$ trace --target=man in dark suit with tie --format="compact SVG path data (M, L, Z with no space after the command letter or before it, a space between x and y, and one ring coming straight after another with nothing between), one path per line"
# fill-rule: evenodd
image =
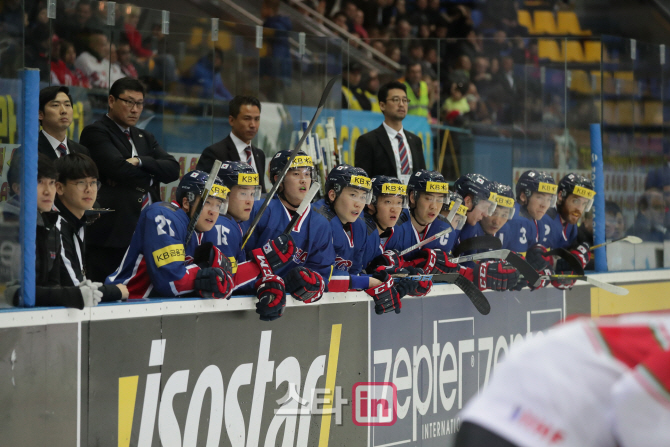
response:
M81 135L80 142L90 149L90 155L97 165L102 186L98 194L98 201L102 207L113 209L112 213L103 214L87 233L87 276L94 281L102 281L119 266L131 239L142 209L152 203L160 200L160 183L169 183L179 178L179 165L175 158L162 149L152 134L135 126L144 106L145 87L137 80L126 77L118 80L112 85L108 99L109 112L96 122L85 127Z
M53 86L44 88L40 91L39 100L39 119L42 126L42 130L39 134L38 141L38 152L46 155L49 159L54 160L70 153L81 153L85 155L90 155L88 149L82 145L72 140L67 138L67 130L72 123L73 119L73 115L72 100L70 96L68 87L64 86Z
M382 86L379 90L378 97L380 107L384 116L384 121L380 127L359 137L356 143L355 152L355 166L364 169L369 177L380 175L396 177L406 184L411 174L426 167L424 158L422 140L416 135L403 129L402 122L407 113L409 103L407 96L405 84L394 81Z
M230 134L222 140L204 149L196 167L196 169L209 173L215 160L228 161L244 161L251 165L260 176L262 191L265 192L265 154L261 149L253 146L251 142L259 130L261 106L260 101L255 97L237 95L229 102L229 123L232 129Z

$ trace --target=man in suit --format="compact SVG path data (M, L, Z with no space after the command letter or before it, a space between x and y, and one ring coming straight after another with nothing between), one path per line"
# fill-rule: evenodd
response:
M98 194L98 201L102 207L113 209L112 213L103 214L87 234L87 276L94 281L102 281L119 266L131 239L142 209L152 203L160 200L160 183L168 183L179 179L179 164L174 158L161 148L152 134L135 126L143 109L145 90L143 84L137 80L126 77L118 80L112 85L108 99L109 112L99 120L83 129L80 140L83 145L91 149L91 157L95 162L99 171L102 186Z
M73 119L73 115L72 100L70 96L68 87L64 86L53 86L44 88L40 91L39 100L39 119L42 126L42 130L39 134L38 141L38 152L44 154L52 161L71 153L81 153L85 155L90 155L88 149L72 140L67 138L67 130L72 123Z
M406 84L394 81L381 86L378 93L379 105L384 115L384 122L376 129L360 136L356 142L355 153L355 166L362 168L366 171L369 177L384 175L399 178L406 185L411 174L422 169L426 168L423 152L422 140L416 135L403 129L402 122L408 111L407 89Z
M265 154L261 149L253 146L251 142L259 130L261 106L260 101L252 96L243 96L237 95L229 102L229 123L232 129L230 134L222 140L204 149L195 169L209 173L215 160L228 161L243 161L251 165L260 176L262 191L265 192Z

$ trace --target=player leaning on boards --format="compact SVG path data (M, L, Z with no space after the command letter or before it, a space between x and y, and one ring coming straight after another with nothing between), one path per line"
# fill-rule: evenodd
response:
M265 284L264 291L271 282L265 277L274 275L274 271L291 261L294 251L294 244L290 235L283 234L259 248L252 250L252 260L246 261L246 253L242 249L243 232L240 224L248 221L255 201L260 199L261 189L258 175L251 166L244 162L230 161L222 164L217 176L225 187L229 188L227 212L219 216L213 228L193 239L200 245L199 251L203 253L212 252L207 257L213 259L221 254L229 259L232 265L234 290L255 283L255 291ZM285 306L285 293L280 293L270 300L268 296L259 296L259 300L256 304L256 310L262 321L271 321L281 316Z
M461 231L460 238L460 243L473 237L488 235L498 237L502 244L502 248L508 249L509 242L509 238L505 231L507 222L514 216L515 210L514 206L515 204L513 191L509 186L494 182L492 184L492 190L496 195L495 200L497 204L496 208L490 216L487 214L482 217L481 221L474 225L469 225Z
M197 244L190 244L185 248L188 226L197 209L209 175L201 171L192 171L183 176L176 189L176 203L157 202L150 205L142 211L130 244L119 267L106 279L105 284L125 284L128 288L130 298L193 296L195 294L207 298L229 298L233 288L230 261L223 255L204 261L202 265L186 263L186 256L194 256L197 263L199 258L193 249ZM196 234L211 230L220 214L226 211L229 190L217 179L212 186L195 226Z
M274 297L282 295L287 291L296 299L308 303L319 301L330 278L335 260L335 252L332 245L332 235L328 221L321 215L312 211L311 207L307 207L304 213L298 219L290 234L294 242L295 253L287 263L281 267L274 269L274 277L267 282L272 284ZM299 151L278 189L278 193L269 203L244 248L248 254L253 249L259 248L283 234L317 176L311 156ZM277 152L270 162L270 176L274 185L277 181L278 177L290 159L291 151L286 150ZM245 232L262 206L262 201L258 200L254 205L249 220L240 225Z

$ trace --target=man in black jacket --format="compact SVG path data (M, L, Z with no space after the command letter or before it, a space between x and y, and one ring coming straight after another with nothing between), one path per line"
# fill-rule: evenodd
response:
M406 185L411 174L426 168L423 152L422 140L416 135L403 129L402 122L407 114L409 103L406 92L407 88L403 83L393 81L382 86L378 92L379 105L384 115L384 121L380 127L359 137L356 143L355 152L355 166L364 169L370 177L384 175L398 178Z
M91 158L82 154L72 154L59 158L54 165L58 172L58 180L56 184L57 195L55 205L61 215L55 225L59 231L61 246L60 255L62 263L60 282L62 286L77 286L86 280L85 264L86 260L85 233L87 223L86 212L91 209L95 201L100 186L97 167ZM128 291L125 285L104 285L99 288L103 293L102 301L117 301L128 297Z
M98 196L99 203L103 207L115 210L115 212L102 215L87 235L87 277L95 281L102 281L119 266L131 239L142 209L155 201L160 201L160 183L169 183L179 178L179 165L175 158L162 149L152 134L135 126L144 106L145 87L137 80L126 77L118 80L112 85L108 99L109 111L103 118L84 128L79 141L91 150L91 157L96 163L103 186Z
M73 115L72 100L67 86L52 86L44 88L40 91L39 100L39 119L42 126L42 130L39 134L38 141L38 152L47 155L49 159L54 160L71 153L82 153L89 156L89 150L82 145L72 140L67 138L67 130L73 121Z
M252 140L258 132L260 121L261 104L257 98L250 96L238 96L233 97L229 104L229 123L232 129L230 134L222 140L204 149L195 169L210 173L215 160L228 161L243 161L251 165L259 175L262 192L265 192L265 154L261 149L252 145Z

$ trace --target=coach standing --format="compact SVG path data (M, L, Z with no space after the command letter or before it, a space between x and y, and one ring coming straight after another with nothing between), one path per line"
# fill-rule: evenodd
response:
M230 134L222 140L204 149L195 169L210 173L215 160L226 161L242 161L251 165L259 175L262 191L265 192L265 154L260 148L253 146L251 142L259 130L261 106L260 101L252 96L237 96L229 102L229 123L232 129Z
M376 129L360 136L356 142L355 153L355 166L364 169L369 177L380 175L385 175L399 178L405 185L412 173L425 168L422 141L417 135L403 129L402 122L407 114L409 103L405 84L396 81L385 84L381 87L378 94L379 105L384 116L384 122Z
M112 85L108 99L109 112L99 120L83 129L79 142L89 149L99 171L102 186L98 194L98 201L102 207L113 209L113 213L103 214L87 233L87 276L94 281L102 281L119 266L131 239L142 209L153 202L160 200L160 183L168 183L179 179L179 164L174 158L161 148L152 134L135 126L144 106L145 88L138 80L126 77L118 80Z
M72 100L70 96L68 87L64 86L51 86L45 88L40 91L39 100L39 118L42 128L38 138L38 152L44 154L52 161L71 153L81 153L85 155L90 155L88 149L72 140L67 138L67 131L73 120L73 111Z

